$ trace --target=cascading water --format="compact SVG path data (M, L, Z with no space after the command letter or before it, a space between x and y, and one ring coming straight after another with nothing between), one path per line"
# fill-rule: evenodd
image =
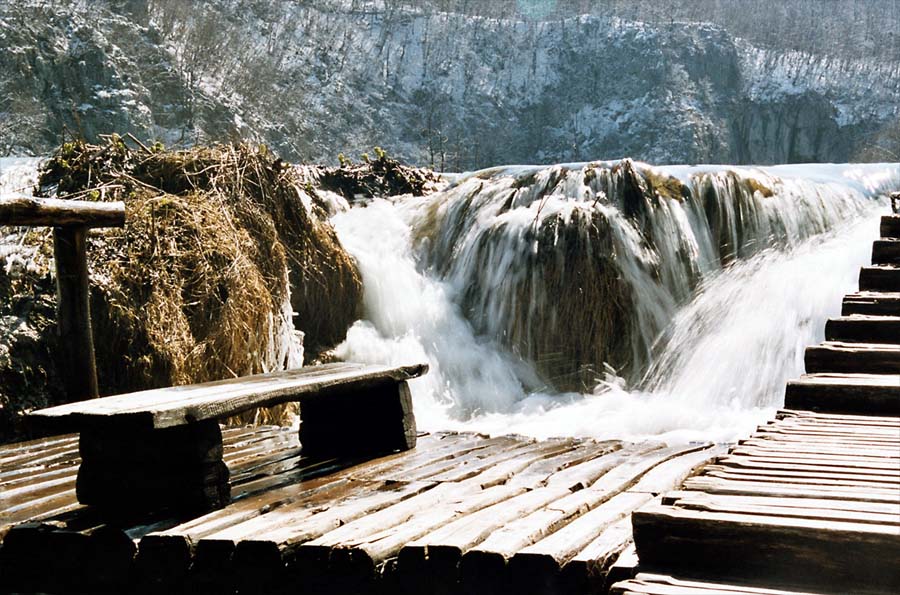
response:
M625 161L612 163L500 168L460 177L448 190L428 198L382 201L338 215L333 219L344 246L359 260L365 284L367 320L356 324L338 353L350 360L393 363L426 358L433 372L413 386L422 427L464 427L496 433L514 431L535 435L586 435L633 438L662 434L673 440L731 438L779 404L785 380L802 372L802 348L821 339L825 319L839 308L840 296L850 290L878 227L873 214L885 205L872 197L879 191L900 186L898 166L786 166L769 168L683 167L655 168Z

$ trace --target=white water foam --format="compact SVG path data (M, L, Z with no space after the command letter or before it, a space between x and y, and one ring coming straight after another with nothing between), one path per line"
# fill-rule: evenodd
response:
M412 240L414 227L423 223L422 199L378 200L365 209L354 209L333 218L342 243L358 259L365 284L367 319L354 325L338 352L345 359L373 363L405 363L424 359L432 365L431 374L412 383L418 421L423 429L469 429L495 434L514 432L539 437L566 435L637 439L653 436L673 442L696 440L731 440L745 433L780 405L786 380L803 373L803 348L823 339L824 320L838 312L842 295L854 289L859 267L866 263L885 203L870 198L871 204L826 222L832 230L759 251L725 268L705 271L693 298L674 312L674 317L654 346L651 369L641 384L630 386L613 375L599 384L593 394L549 394L535 390L541 385L527 362L516 357L489 336L477 334L456 303L463 289L455 278L443 280L416 256ZM865 184L848 180L846 169L816 167L807 172L820 184L843 186L846 192L862 196L896 183L896 173L875 182L863 176ZM766 174L800 179L802 168L770 168Z

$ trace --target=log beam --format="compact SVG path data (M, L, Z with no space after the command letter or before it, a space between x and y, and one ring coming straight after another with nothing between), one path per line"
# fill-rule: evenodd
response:
M17 226L88 227L122 227L125 223L125 206L123 202L92 202L71 200L27 197L16 197L0 200L0 225Z

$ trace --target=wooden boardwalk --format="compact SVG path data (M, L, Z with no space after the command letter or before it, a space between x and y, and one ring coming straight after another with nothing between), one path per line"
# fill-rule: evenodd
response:
M631 542L629 513L658 494L673 489L695 468L722 451L707 445L671 446L568 439L539 441L513 436L492 438L471 434L446 433L422 435L416 449L368 461L315 459L302 456L295 433L278 428L224 429L224 459L231 472L233 501L228 507L194 518L168 518L163 515L111 520L76 502L74 483L79 460L77 438L68 436L0 448L0 533L5 534L0 552L0 576L6 588L24 591L133 591L139 586L148 592L295 592L300 581L306 592L505 593L511 583L528 592L602 591L610 567Z
M222 429L221 457L230 475L231 504L210 513L103 513L77 502L75 487L80 458L78 438L71 435L0 447L0 592L53 592L429 594L589 594L703 595L711 594L900 593L900 334L898 330L900 217L887 217L870 266L861 271L859 292L846 296L841 317L828 322L826 342L807 351L807 375L787 385L785 411L728 451L705 443L672 447L661 444L569 439L538 441L516 436L489 437L464 433L419 434L416 448L376 458L348 454L312 456L300 450L297 432L273 427Z
M883 217L882 238L873 244L873 266L860 270L860 291L844 298L842 316L828 321L825 342L806 351L807 374L787 385L785 405L793 409L780 412L777 418L684 482L683 486L633 513L634 538L642 574L612 587L616 594L673 595L700 595L710 593L784 594L793 593L900 593L900 216Z

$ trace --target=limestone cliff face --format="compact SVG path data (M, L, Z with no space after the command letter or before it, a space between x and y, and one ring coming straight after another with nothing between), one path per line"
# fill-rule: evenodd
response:
M350 1L270 3L259 0L204 0L194 3L159 0L103 0L87 4L60 0L25 0L0 6L0 125L5 152L44 152L57 143L64 129L89 136L115 129L161 139L168 144L246 138L267 142L288 159L331 162L339 152L360 154L376 145L415 163L460 170L511 162L544 163L630 156L650 162L771 163L805 161L845 161L856 156L874 135L900 117L900 63L850 62L801 53L761 50L711 25L677 23L655 25L596 16L540 21L488 18L380 7Z

